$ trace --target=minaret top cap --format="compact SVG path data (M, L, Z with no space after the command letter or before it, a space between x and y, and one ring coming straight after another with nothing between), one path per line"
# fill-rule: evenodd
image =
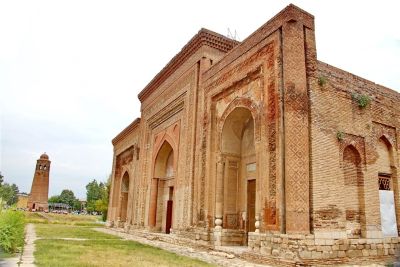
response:
M45 153L43 153L40 157L40 159L43 159L48 160L49 158L49 156Z

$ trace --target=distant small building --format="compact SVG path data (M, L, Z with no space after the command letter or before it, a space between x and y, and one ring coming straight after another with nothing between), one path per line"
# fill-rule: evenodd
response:
M29 194L25 193L20 193L16 196L18 196L18 200L16 205L17 207L17 209L23 209L27 208L28 204Z
M43 211L48 210L48 199L49 179L50 165L51 161L49 159L48 155L44 152L37 161L37 163L34 174L31 190L28 201L27 206L30 211Z
M67 204L63 203L48 203L48 208L50 212L55 211L68 211L68 213L71 209L71 206Z

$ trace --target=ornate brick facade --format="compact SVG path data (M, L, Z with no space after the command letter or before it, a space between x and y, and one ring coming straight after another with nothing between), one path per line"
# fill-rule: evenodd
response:
M189 42L161 71L140 94L142 117L134 122L113 139L114 151L113 175L108 218L109 225L132 231L136 229L168 233L176 238L187 237L202 245L242 245L249 247L249 257L279 260L285 258L286 262L311 262L321 259L331 259L336 262L354 257L369 258L393 255L400 241L396 235L387 236L383 219L387 216L400 219L398 171L399 163L400 94L317 60L314 30L314 16L290 4L241 43L204 29L200 30ZM380 193L392 195L395 210L393 214L384 214L380 204Z

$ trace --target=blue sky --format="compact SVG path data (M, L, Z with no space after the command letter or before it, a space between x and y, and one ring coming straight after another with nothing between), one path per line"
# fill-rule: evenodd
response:
M85 197L85 185L92 179L105 180L111 172L112 162L112 150L111 139L140 114L140 104L136 96L153 77L190 39L202 27L227 35L229 29L237 32L241 41L287 5L292 2L315 16L318 59L398 91L400 87L400 29L398 21L399 1L246 1L171 1L0 1L0 169L6 181L17 184L21 191L29 192L36 160L43 152L47 152L52 162L50 178L50 195L59 194L63 188L72 189L79 198Z

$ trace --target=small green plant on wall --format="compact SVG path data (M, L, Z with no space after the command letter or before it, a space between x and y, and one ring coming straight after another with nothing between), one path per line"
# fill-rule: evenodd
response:
M361 108L366 108L371 102L371 98L367 95L355 93L352 94L352 99L357 102L358 106Z
M319 77L318 78L318 85L322 87L327 83L327 78L325 76L321 76Z
M340 141L342 141L343 140L345 135L343 131L338 131L336 134L337 139Z

